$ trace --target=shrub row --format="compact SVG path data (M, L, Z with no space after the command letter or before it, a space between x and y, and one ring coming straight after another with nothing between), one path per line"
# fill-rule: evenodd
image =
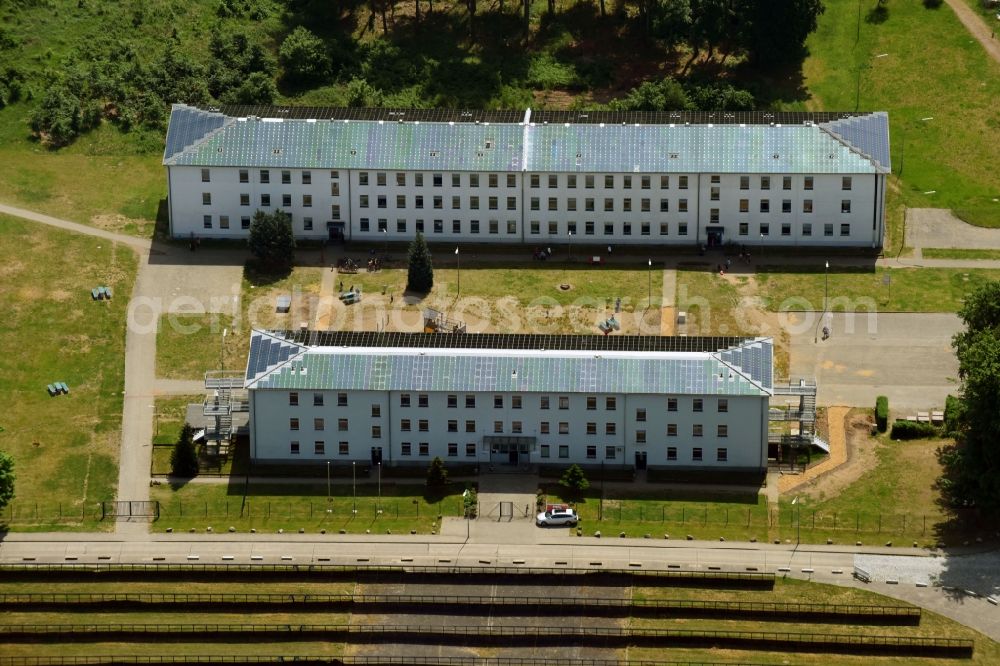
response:
M887 396L881 395L877 397L875 411L876 426L879 432L886 432L888 424L889 409L889 405Z
M933 437L939 435L938 428L929 423L911 421L907 420L898 420L894 422L890 436L894 440L908 440Z

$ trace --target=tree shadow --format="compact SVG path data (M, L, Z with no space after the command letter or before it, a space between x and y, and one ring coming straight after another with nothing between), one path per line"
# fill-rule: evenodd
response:
M865 15L865 22L874 25L878 25L886 22L889 18L889 8L880 2Z
M292 266L273 266L265 265L256 260L252 259L244 263L243 279L255 287L268 286L287 278L292 273Z

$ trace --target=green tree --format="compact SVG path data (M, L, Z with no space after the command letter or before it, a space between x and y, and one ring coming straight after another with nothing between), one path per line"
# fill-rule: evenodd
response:
M1000 401L1000 309L996 300L1000 297L1000 282L992 282L984 285L968 296L959 314L967 329L956 335L953 343L959 363L959 376L961 380L961 408L956 410L954 444L940 447L938 456L944 470L938 486L954 506L972 505L984 512L1000 511L1000 410L996 409Z
M15 495L14 491L16 478L13 457L3 451L0 451L0 510L7 506L13 499Z
M754 65L772 66L800 61L805 55L805 39L817 28L817 19L825 10L822 0L738 0L734 4L737 35L738 40Z
M585 490L591 485L583 469L578 464L573 464L567 469L559 480L559 484L568 490L574 497L580 497Z
M292 229L291 216L280 209L270 214L258 209L251 220L248 243L251 252L265 270L289 270L293 263L296 244Z
M609 106L612 110L631 111L648 111L685 110L693 108L682 86L674 78L667 77L660 81L647 81L630 91L625 97L612 101Z
M330 73L330 59L323 41L305 27L299 26L288 35L282 43L279 52L279 62L284 70L285 78L295 83L306 83L320 81Z
M177 441L171 454L171 472L173 476L187 478L197 476L199 469L198 454L193 440L194 430L189 424L185 424L181 430Z
M444 489L448 483L448 473L443 461L440 457L435 457L431 462L428 468L426 480L427 489L430 491L438 492Z
M430 252L422 233L417 232L416 236L409 246L407 290L419 293L429 293L433 287L433 268Z

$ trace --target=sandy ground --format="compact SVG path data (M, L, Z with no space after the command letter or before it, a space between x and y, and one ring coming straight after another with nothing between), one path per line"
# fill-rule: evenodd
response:
M858 410L838 406L827 408L828 441L831 447L831 453L827 459L798 475L783 475L779 481L779 491L785 493L793 491L814 497L834 495L854 482L875 464L875 452L870 436L872 424L871 417Z

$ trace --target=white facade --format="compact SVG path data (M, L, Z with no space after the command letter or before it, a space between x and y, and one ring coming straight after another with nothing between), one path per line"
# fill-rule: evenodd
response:
M303 239L343 238L362 242L409 241L420 230L430 242L561 244L755 245L880 247L883 241L888 128L884 114L872 114L878 128L856 135L836 123L788 127L754 126L538 126L530 122L495 127L433 123L417 124L232 118L175 105L164 161L167 169L171 234L175 237L240 238L248 236L249 220L256 210L289 212L296 236ZM886 156L874 158L850 142L877 135L875 151L886 150ZM203 133L179 126L197 121L210 123ZM329 157L311 145L333 142ZM452 148L421 152L442 143ZM316 135L303 147L301 135ZM228 157L233 150L253 157ZM501 146L492 136L507 136ZM868 122L860 117L839 122Z
M290 213L295 234L301 239L329 239L334 224L341 223L346 240L408 242L420 230L430 242L557 244L653 244L670 245L732 243L751 245L823 245L873 247L880 245L884 229L885 175L636 174L496 173L289 169L256 169L168 166L171 229L173 237L246 238L253 212L281 210Z
M448 462L482 465L617 465L640 468L648 466L701 469L760 470L767 466L768 404L770 393L766 379L755 377L712 352L608 352L409 348L352 348L315 346L296 348L274 363L252 363L247 373L250 404L251 459L260 462L368 461L385 465L425 465L436 456ZM594 371L598 374L647 365L639 374L679 377L688 390L645 392L576 390L564 383L550 391L517 390L518 370L526 382L551 374L554 384ZM770 376L770 342L747 342L758 355L752 366ZM358 377L378 374L388 382L384 389L368 390L357 387ZM273 334L255 332L250 357L264 357L256 351L263 344L279 344ZM412 382L452 372L453 376L433 379L442 389L408 388ZM637 377L609 377L622 385L642 385ZM496 384L495 390L474 390L475 384ZM497 372L495 382L482 377ZM392 378L392 367L402 375Z

